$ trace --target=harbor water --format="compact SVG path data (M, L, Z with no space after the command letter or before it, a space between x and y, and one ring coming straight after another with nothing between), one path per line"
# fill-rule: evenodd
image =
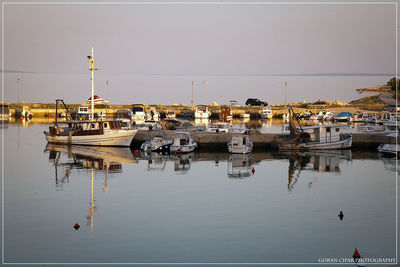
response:
M126 148L114 148L51 146L46 144L43 132L48 129L48 124L34 122L30 124L8 123L3 125L4 148L3 184L4 194L4 263L123 263L294 263L319 263L326 259L351 258L356 247L362 258L376 258L395 259L396 252L396 159L382 157L375 151L352 151L348 150L299 153L280 153L272 151L257 151L249 155L230 155L224 152L212 153L203 150L184 155L168 155L146 154ZM257 128L279 133L280 124ZM341 210L344 218L338 216Z

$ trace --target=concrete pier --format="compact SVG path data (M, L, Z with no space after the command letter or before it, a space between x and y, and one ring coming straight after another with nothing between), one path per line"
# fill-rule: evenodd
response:
M227 143L231 141L232 135L231 133L220 133L198 132L191 132L191 138L198 144L200 149L217 150L226 149ZM353 133L352 149L368 149L375 150L380 144L392 142L392 138L387 136L387 133ZM250 138L253 142L255 150L270 150L275 148L275 140L283 137L285 135L272 133L261 133L253 129L250 133ZM133 140L133 145L138 148L144 142L152 139L156 136L161 136L167 139L172 139L174 131L165 130L153 131L145 131L139 130Z

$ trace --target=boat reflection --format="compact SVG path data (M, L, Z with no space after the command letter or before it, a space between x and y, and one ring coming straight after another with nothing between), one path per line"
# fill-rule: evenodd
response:
M103 147L79 146L71 146L51 144L48 143L44 151L49 153L49 161L52 162L55 168L55 175L56 189L62 189L62 185L69 182L70 174L73 169L103 171L106 175L104 191L108 191L107 179L109 173L122 173L122 164L135 164L139 162L134 158L130 148ZM62 176L59 175L59 168L62 167Z
M149 153L141 151L141 158L148 161L147 166L147 171L164 171L166 164L169 159L169 155L163 155L155 152L151 152Z
M392 172L396 172L396 171L400 173L400 171L397 167L398 163L399 165L399 161L400 160L396 159L396 156L390 157L385 156L381 155L379 155L379 159L383 162L385 170L391 171Z
M340 173L340 163L343 161L351 161L352 157L351 150L334 150L330 151L296 152L281 152L276 155L278 157L286 158L289 160L288 175L288 179L287 188L290 193L293 190L299 178L302 171L309 171L314 172L314 181L309 184L311 188L311 186L316 190L317 177L316 173L323 172L327 172Z
M193 152L189 153L183 154L172 154L170 158L174 161L174 170L176 174L184 174L188 172L191 166L192 160L193 159L195 158L195 153Z
M251 175L252 167L252 155L251 153L249 154L229 154L228 159L228 177L231 178L247 178Z

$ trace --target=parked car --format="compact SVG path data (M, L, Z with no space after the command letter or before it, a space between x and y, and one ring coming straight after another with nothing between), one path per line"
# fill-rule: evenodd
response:
M306 107L309 109L324 109L328 106L327 105L326 101L319 101L315 102L312 104L310 104Z
M250 106L268 106L268 103L255 98L248 98L246 102L245 101L245 105Z

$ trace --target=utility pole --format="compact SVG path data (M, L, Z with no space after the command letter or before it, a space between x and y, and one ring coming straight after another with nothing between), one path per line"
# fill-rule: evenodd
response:
M21 79L17 78L18 93L18 105L20 102L20 80Z
M287 104L287 83L285 80L284 84L285 88L285 107Z
M194 81L192 81L192 94L191 105L194 106L193 96L194 94Z

